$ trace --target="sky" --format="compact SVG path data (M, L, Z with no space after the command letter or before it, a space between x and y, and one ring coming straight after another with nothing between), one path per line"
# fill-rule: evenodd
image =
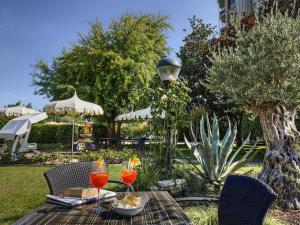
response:
M174 30L168 31L168 44L173 50L172 55L178 52L184 37L187 33L182 30L189 28L188 18L195 15L201 18L206 22L218 26L219 22L218 17L218 9L217 0L25 0L0 0L0 108L4 106L21 100L25 104L31 102L34 108L40 110L49 101L42 96L34 95L35 87L31 86L32 77L30 75L33 70L32 65L41 59L51 64L52 58L59 55L63 48L67 48L71 46L71 42L78 40L78 32L87 32L89 28L89 22L94 21L97 17L106 27L114 19L118 19L125 13L152 13L170 16L169 22L173 25Z

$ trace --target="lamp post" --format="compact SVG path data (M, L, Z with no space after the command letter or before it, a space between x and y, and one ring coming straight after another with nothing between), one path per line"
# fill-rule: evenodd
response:
M181 61L179 58L175 57L165 56L157 63L157 70L164 85L167 94L168 87L169 89L169 84L170 82L174 82L177 80L181 67ZM176 129L172 130L171 117L172 116L170 113L169 105L167 105L167 109L165 113L166 129L167 133L166 146L166 155L167 159L166 161L166 165L165 165L168 172L170 171L173 159L175 155L176 147Z

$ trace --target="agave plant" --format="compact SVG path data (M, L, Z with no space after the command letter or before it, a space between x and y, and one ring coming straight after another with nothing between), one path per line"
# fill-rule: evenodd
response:
M193 142L189 142L184 135L185 141L188 147L194 154L200 166L190 163L194 168L196 173L203 179L207 182L218 186L222 185L228 176L247 164L255 157L257 151L254 151L258 141L255 143L249 151L245 153L241 159L237 160L238 155L249 140L250 134L248 137L237 150L233 153L233 147L236 136L237 130L236 123L233 128L229 120L228 123L228 128L226 133L222 140L219 139L219 132L218 119L214 114L212 129L209 120L207 112L206 114L206 130L205 127L205 120L203 116L200 122L200 135L199 139L196 137L192 123L191 124L191 133Z

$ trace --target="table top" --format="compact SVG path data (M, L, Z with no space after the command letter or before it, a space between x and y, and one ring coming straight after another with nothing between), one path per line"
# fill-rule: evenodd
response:
M45 204L40 207L31 213L18 220L14 225L52 225L56 224L65 225L82 225L86 224L91 225L96 224L109 225L125 225L129 224L152 225L188 225L193 224L175 200L170 195L168 192L145 192L149 195L150 199L141 213L133 217L128 218L117 215L110 207L109 205L102 205L108 207L108 211L98 215L92 212L92 210L95 206L95 204L82 205L72 208L68 208L51 204ZM121 198L125 193L117 193L117 198ZM143 193L141 192L137 194Z

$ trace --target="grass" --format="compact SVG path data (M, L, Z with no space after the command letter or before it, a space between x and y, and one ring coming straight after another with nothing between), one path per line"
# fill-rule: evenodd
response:
M219 225L218 220L217 207L212 205L210 206L198 206L188 207L184 209L184 210L191 219L195 225ZM264 222L264 225L283 225L285 224L275 218L270 217L268 214Z
M9 224L22 216L44 202L45 200L45 196L48 192L47 185L42 174L50 168L48 167L40 167L18 166L12 166L10 167L0 167L0 224Z
M0 168L0 224L5 225L10 224L45 202L45 195L48 194L48 188L45 180L42 174L52 167L26 166L5 166ZM110 179L114 179L118 180L118 174L119 168L113 165L110 169ZM110 185L106 188L112 188L112 185Z

